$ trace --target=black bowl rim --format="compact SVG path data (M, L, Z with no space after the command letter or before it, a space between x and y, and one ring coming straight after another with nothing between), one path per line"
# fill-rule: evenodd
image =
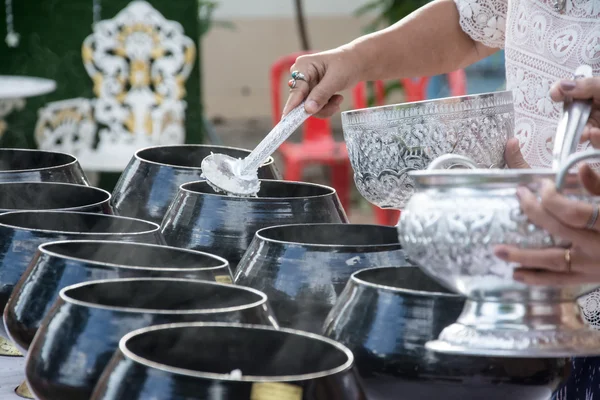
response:
M175 147L203 148L229 149L248 152L249 155L252 151L248 149L222 145L191 144L182 144L180 145L165 145L151 146L140 149L136 151L134 155L134 159L144 163L162 166L166 166L186 170L201 170L201 167L191 167L172 164L165 163L161 163L153 161L148 160L139 155L141 152L160 148ZM275 159L271 156L260 166L263 167L275 164Z
M207 193L194 191L186 187L194 184L203 183L210 186L210 184L204 179L198 180L185 183L179 186L179 191L190 193L197 196L211 196L225 198L229 201L261 202L266 200L271 201L294 201L306 199L312 199L323 198L334 195L337 195L337 191L332 187L324 185L298 181L292 181L272 179L259 179L259 182L273 182L294 185L320 187L330 192L328 193L310 196L294 197L243 197L233 196L223 193Z
M67 167L78 163L78 159L74 155L64 152L52 151L36 149L14 148L1 148L0 153L8 151L24 153L44 153L49 154L66 156L71 158L71 160L65 163L49 167L37 168L22 169L18 170L0 171L0 174L22 173L29 172L44 171Z
M434 278L424 272L423 269L417 266L402 266L400 267L379 267L367 268L357 271L351 275L350 282L356 285L370 287L368 288L379 290L396 293L404 293L417 296L430 297L439 297L456 299L465 298L462 295L453 293L432 292L428 291L410 289L384 285L372 283L357 277L360 274L368 271L399 268L419 269L427 276L441 285L443 285Z
M74 235L81 234L92 234L96 236L125 236L144 235L156 233L160 231L160 225L153 222L137 218L109 214L93 213L82 211L74 211L58 209L52 209L48 210L17 210L6 212L0 214L0 227L7 227L16 230L23 230L33 232L54 233ZM150 227L154 228L143 231L131 232L93 232L95 233L76 231L66 231L47 229L32 229L16 225L1 222L2 217L3 215L26 214L49 214L47 213L58 214L73 214L104 218L115 219L128 220L147 224L149 229Z
M367 244L363 245L331 244L309 243L271 239L261 235L263 232L276 229L282 229L293 228L301 226L306 227L306 226L317 227L330 225L343 226L369 227L386 229L388 228L397 232L395 227L373 224L332 223L296 223L298 224L282 225L275 225L259 229L255 234L255 237L265 242L280 244L293 245L305 248L338 248L342 249L357 248L368 248L375 247L379 248L384 247L394 248L399 250L402 249L400 242L394 243Z
M51 182L29 181L20 181L18 182L0 182L0 192L3 185L41 185L70 187L74 186L84 188L84 190L96 191L104 194L107 196L106 199L97 202L79 206L62 208L48 209L42 211L68 211L72 210L77 211L83 208L89 208L98 206L104 204L109 204L112 197L111 193L103 189L92 186L78 184L58 182ZM35 211L37 210L19 209L9 209L12 211Z
M88 308L136 314L140 313L158 315L205 315L225 313L236 311L247 310L267 304L268 298L264 293L252 288L197 279L173 278L117 278L113 279L107 279L87 281L67 286L62 289L59 293L60 299L66 303ZM227 307L207 309L195 309L183 310L138 308L128 307L106 306L84 301L74 299L68 295L68 291L77 289L82 287L108 283L113 283L130 282L133 281L145 281L178 282L194 283L200 285L210 285L228 289L250 292L257 295L260 299L252 303L231 307Z
M125 242L114 240L91 240L59 240L42 243L38 246L38 250L41 254L45 254L57 258L70 260L100 266L114 267L122 269L139 270L162 271L184 272L188 271L192 272L197 271L206 271L226 269L229 271L230 265L228 261L224 258L214 254L195 250L157 244L133 242ZM51 250L48 250L47 247L64 243L97 244L116 244L128 246L159 247L184 253L188 253L213 259L222 263L212 267L182 268L152 268L141 266L133 266L96 261L77 257L66 256Z
M303 331L286 328L276 328L264 325L233 323L199 322L184 323L186 322L150 326L135 330L126 335L120 340L119 349L125 357L141 365L169 373L191 377L233 382L272 383L298 382L316 379L334 375L350 369L354 363L354 355L347 347L340 343L323 336ZM204 372L198 372L186 369L168 366L148 360L135 354L127 348L127 341L144 333L160 330L184 328L195 328L216 328L221 327L270 331L305 337L309 339L314 339L330 345L346 355L347 361L340 366L329 370L300 375L278 376L269 377L265 376L242 375L242 379L234 379L228 374L223 374Z

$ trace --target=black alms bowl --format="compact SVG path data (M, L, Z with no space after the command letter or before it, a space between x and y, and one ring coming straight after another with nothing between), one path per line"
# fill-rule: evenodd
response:
M250 154L249 150L223 146L203 145L170 145L145 148L137 151L122 174L113 191L112 204L117 213L152 221L160 224L171 202L182 184L202 179L201 161L212 153L219 153L238 158L243 158ZM259 179L281 179L271 156L267 161L258 171Z
M121 340L118 350L106 369L90 400L148 400L152 399L185 400L362 400L366 399L352 366L353 358L351 351L338 343L319 336L299 331L235 324L197 323L193 324L176 324L143 329L130 333Z
M16 285L4 311L4 325L9 335L21 352L26 353L40 325L53 304L58 298L61 290L70 285L101 279L147 277L181 278L216 281L223 283L233 283L228 263L224 258L201 252L158 245L112 241L100 241L78 240L52 242L41 245L29 266Z
M65 211L20 211L0 214L0 306L3 311L13 290L13 289L29 265L40 244L54 240L79 239L115 240L157 243L163 242L157 224L136 219L93 213ZM89 187L79 186L82 188L93 189ZM0 331L4 330L0 323Z
M379 266L397 267L411 265L405 258L404 253L398 239L396 228L376 225L344 224L295 224L265 228L257 232L253 241L239 264L235 276L236 284L252 287L266 293L280 324L285 327L317 333L321 333L324 320L344 288L351 275L359 270Z
M88 185L87 179L78 161L74 156L63 153L29 149L11 149L5 148L0 150L0 182L60 182L84 185Z
M65 288L42 324L29 349L26 364L26 378L32 393L40 400L89 400L91 393L101 374L116 350L122 337L133 330L159 324L196 321L211 321L277 325L269 309L266 296L255 290L231 285L202 281L160 278L156 279L136 279L93 281ZM185 352L192 354L198 349L190 345Z
M258 197L233 197L216 193L206 181L188 183L182 185L162 223L161 230L168 245L205 251L222 256L228 260L234 270L258 230L269 226L302 223L347 223L348 219L341 205L335 190L326 186L306 183L269 180L262 180Z
M463 309L464 297L451 293L426 275L417 267L399 268L374 268L355 273L325 322L325 335L346 345L352 350L356 358L356 363L370 400L397 399L400 393L406 399L437 399L452 400L475 399L498 400L549 400L552 393L569 374L570 363L567 359L553 358L491 358L435 353L425 349L425 343L437 337L441 330L455 321Z

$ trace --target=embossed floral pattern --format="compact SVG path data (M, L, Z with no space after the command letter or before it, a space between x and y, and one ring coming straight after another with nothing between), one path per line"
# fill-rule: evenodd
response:
M434 158L447 153L466 155L485 168L504 166L504 147L510 133L514 131L512 94L506 92L492 96L477 96L461 101L436 101L412 105L400 105L368 110L351 111L342 114L343 129L356 184L361 194L373 204L386 208L401 209L414 192L414 184L408 175L409 171L425 169Z

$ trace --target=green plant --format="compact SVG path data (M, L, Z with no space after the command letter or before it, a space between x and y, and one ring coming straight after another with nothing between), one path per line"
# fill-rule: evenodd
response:
M216 26L228 29L235 29L235 25L229 21L224 21L214 20L213 17L214 12L219 5L219 1L205 0L198 0L198 10L199 32L199 36L202 37L206 35L212 28Z

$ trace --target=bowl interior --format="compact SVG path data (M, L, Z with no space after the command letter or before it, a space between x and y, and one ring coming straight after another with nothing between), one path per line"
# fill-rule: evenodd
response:
M67 154L39 151L30 151L6 149L2 149L0 152L0 172L20 171L49 168L61 166L69 164L77 160L72 156Z
M414 291L442 294L456 294L438 283L423 272L417 267L388 267L384 268L376 268L360 271L355 274L355 279L365 282L369 284L389 287Z
M265 239L277 241L311 245L346 246L396 245L399 246L399 241L397 231L395 227L391 227L372 225L336 224L308 224L304 225L297 225L281 226L269 228L260 231L259 235Z
M142 233L156 230L157 226L142 220L117 217L109 215L73 212L44 212L26 211L3 214L0 214L0 224L32 230L40 230L75 233L95 233L100 234L104 233L108 234L127 233Z
M87 186L68 184L50 183L25 182L21 183L4 183L0 184L0 210L39 210L75 208L87 206L104 202L110 198L110 194L102 190Z
M328 187L319 185L304 183L289 182L269 180L261 180L260 190L256 197L261 198L307 198L334 194L334 190ZM215 190L205 181L199 181L186 184L184 186L187 190L198 193L216 195L237 200L254 200L254 198L246 198L230 197L221 193L215 193Z
M85 242L76 241L70 242L65 242L50 243L43 246L44 251L60 257L71 258L97 263L102 263L132 267L164 269L195 269L225 267L226 261L207 254L170 247L128 243L95 241Z
M135 279L131 280L116 280L92 282L66 289L63 294L65 298L101 307L111 307L144 310L184 311L211 310L245 306L259 302L264 299L260 294L231 285L221 285L200 281L180 280L142 279Z
M237 369L241 370L243 376L282 377L317 373L338 368L348 362L349 356L339 348L328 342L301 335L281 331L251 328L220 326L221 327L180 327L150 331L131 337L126 343L126 348L138 357L173 368L178 368L200 373L228 374Z

